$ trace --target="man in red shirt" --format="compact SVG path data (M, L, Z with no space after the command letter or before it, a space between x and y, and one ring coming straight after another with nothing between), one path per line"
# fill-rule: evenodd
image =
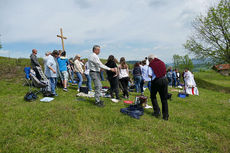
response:
M155 57L156 56L152 54L148 56L149 64L150 62L149 66L152 68L153 74L156 77L152 77L151 86L151 99L154 111L153 116L157 117L157 119L161 115L159 106L158 105L156 95L158 91L161 99L162 107L163 120L168 120L169 115L168 112L168 105L167 101L168 91L168 82L165 76L166 74L166 67L164 62L159 59Z

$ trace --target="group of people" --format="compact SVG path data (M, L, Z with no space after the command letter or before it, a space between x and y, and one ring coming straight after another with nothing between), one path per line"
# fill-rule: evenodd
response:
M167 75L168 83L169 86L173 86L176 87L180 85L180 80L181 76L179 71L177 70L179 69L172 69L172 67L169 67L167 71Z
M179 69L176 69L172 70L172 67L169 67L167 71L167 75L168 85L172 87L180 87L182 88L180 84L181 77L182 75L182 79L184 83L184 89L186 94L197 95L199 95L198 89L196 85L196 83L194 77L194 76L191 71L190 72L188 68L185 68L182 74L181 75L179 71L177 70Z
M102 86L101 82L103 75L103 71L106 71L107 77L110 84L110 92L111 98L114 98L114 93L116 99L119 100L122 98L119 95L119 88L121 88L123 93L123 98L128 99L129 97L129 92L128 87L131 81L129 67L124 57L120 58L119 62L113 55L109 56L105 65L100 60L98 56L101 50L100 46L94 45L92 50L92 54L89 54L88 61L82 60L80 55L76 55L74 58L68 59L65 51L59 51L55 50L51 53L52 52L47 52L44 58L44 72L50 83L50 90L53 96L58 96L55 90L57 83L57 78L60 76L63 87L63 91L68 91L67 87L68 79L73 81L74 73L75 73L78 79L78 91L80 91L84 76L87 80L87 86L89 91L93 91L92 90L91 80L94 84L95 96L95 105L100 107L104 107L104 102L100 100ZM136 91L143 95L144 91L143 85L146 84L149 90L151 95L151 99L154 111L152 115L158 118L162 115L158 104L156 96L157 92L159 92L162 105L162 112L164 120L168 120L169 115L168 110L167 95L168 97L168 83L176 85L178 85L180 77L177 70L173 71L170 69L166 71L165 63L152 54L147 57L143 61L135 63L132 73ZM33 49L30 57L31 59L31 64L32 68L35 72L38 79L40 79L39 73L36 68L37 66L42 67L38 61L37 56L37 50ZM186 73L186 77L191 75L190 73Z
M120 99L118 87L120 82L123 93L123 97L127 98L129 97L128 86L130 79L129 73L129 69L124 57L121 58L119 64L117 60L115 59L113 55L110 55L105 65L101 62L98 56L100 53L100 46L96 45L93 48L93 53L89 56L88 61L89 63L90 75L94 83L95 91L95 104L100 107L104 106L104 102L100 100L100 94L102 86L100 79L100 69L106 70L108 78L110 85L110 93L112 98L114 92L117 99ZM147 71L142 71L140 65L135 67L133 71L135 83L136 84L139 82L144 81L142 72L144 72L148 77L147 81L151 81L150 94L151 92L151 99L154 111L153 116L157 117L157 118L161 116L160 108L157 102L156 94L159 92L162 104L162 112L164 120L168 120L169 115L168 112L168 105L167 101L168 89L168 82L166 76L166 70L165 63L153 55L148 55L149 66L145 68L147 69L143 68ZM137 91L139 91L139 87L136 87Z

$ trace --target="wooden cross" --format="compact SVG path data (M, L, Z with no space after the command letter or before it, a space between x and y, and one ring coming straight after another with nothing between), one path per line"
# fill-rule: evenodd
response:
M64 51L64 39L66 39L68 38L63 36L62 28L60 28L61 35L57 35L57 37L61 38L62 42L62 48L63 50L61 51Z

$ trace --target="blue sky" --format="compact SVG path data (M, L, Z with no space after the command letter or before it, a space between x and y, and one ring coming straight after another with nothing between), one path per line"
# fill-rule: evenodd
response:
M186 52L182 45L186 40L192 31L191 23L194 18L201 13L205 12L209 6L213 4L216 0L65 0L67 1L59 0L1 0L0 11L0 33L1 35L0 40L3 46L0 52L0 56L15 57L29 57L32 49L35 48L38 50L38 56L43 58L45 51L51 51L55 49L61 49L61 40L55 36L60 33L60 29L62 26L64 35L68 38L65 41L65 47L68 58L80 53L84 57L88 57L94 44L101 45L101 58L106 58L111 54L118 58L124 56L128 60L141 60L150 54L154 54L166 62L171 62L173 54L177 54L184 55Z

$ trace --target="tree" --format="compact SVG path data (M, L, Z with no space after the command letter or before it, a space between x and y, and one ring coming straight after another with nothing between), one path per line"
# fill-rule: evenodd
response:
M230 0L220 0L220 1L216 6L210 7L206 15L199 15L194 21L192 25L194 29L194 33L184 45L185 48L195 55L200 58L208 58L212 59L213 62L223 62L230 63Z
M172 56L174 57L173 58L174 68L177 68L181 70L185 70L183 69L188 68L191 70L195 67L194 66L191 59L190 59L188 55L182 56L180 56L176 54Z
M182 56L180 56L176 54L174 55L173 56L173 60L174 68L179 68L180 65L182 60Z

